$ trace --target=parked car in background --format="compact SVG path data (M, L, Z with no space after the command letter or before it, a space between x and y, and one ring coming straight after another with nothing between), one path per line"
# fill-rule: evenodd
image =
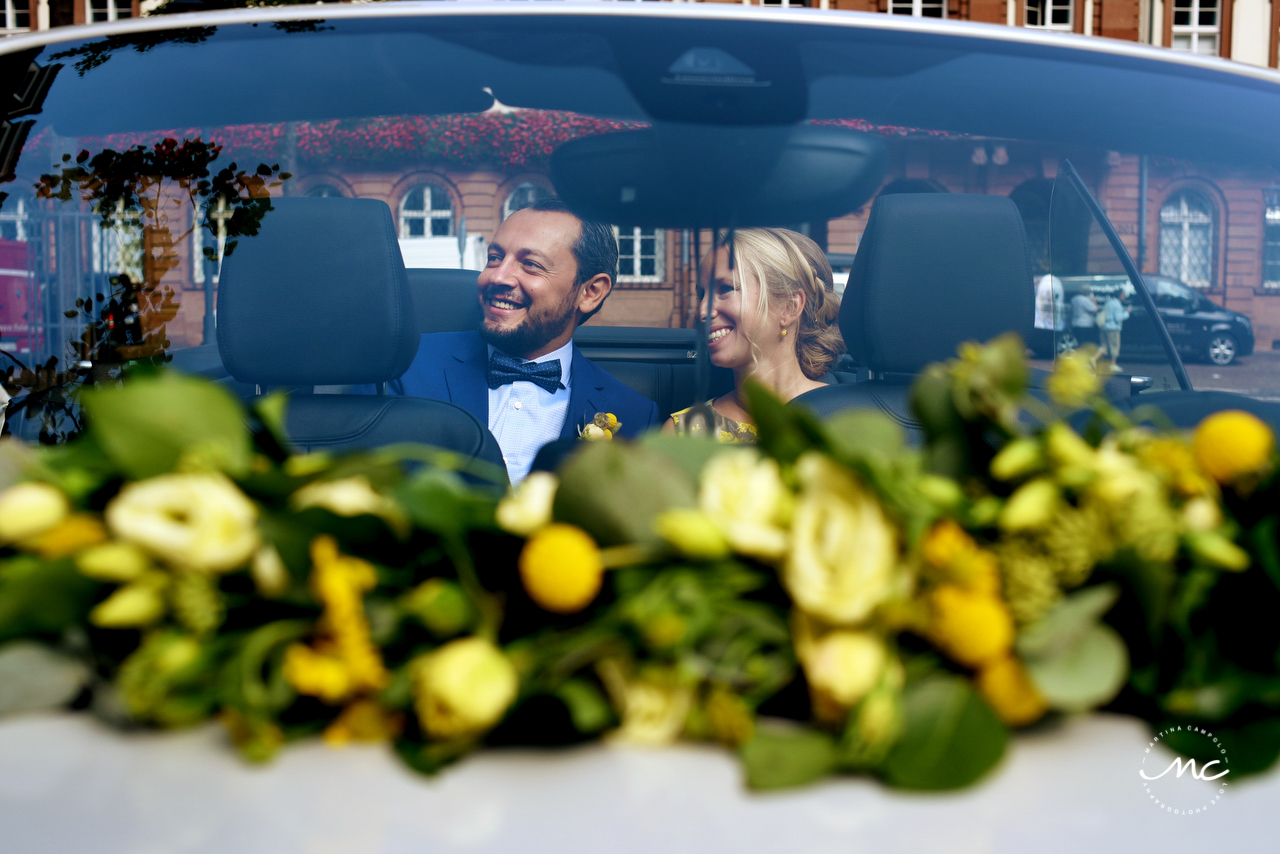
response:
M1157 310L1179 353L1184 359L1226 366L1254 352L1255 338L1251 320L1243 314L1219 306L1205 295L1177 280L1166 276L1146 275L1143 279L1154 300ZM1146 322L1147 310L1136 297L1135 290L1126 275L1059 276L1064 292L1064 302L1069 305L1072 297L1083 292L1090 292L1099 306L1112 294L1125 294L1130 317L1122 331L1122 353L1150 356L1159 354L1163 350L1154 325ZM1054 336L1050 330L1036 329L1030 343L1037 355L1048 357L1055 351ZM1056 352L1074 350L1080 343L1068 324L1057 333Z

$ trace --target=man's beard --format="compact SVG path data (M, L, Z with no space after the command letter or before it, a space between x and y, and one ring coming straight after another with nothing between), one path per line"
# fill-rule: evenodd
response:
M509 355L520 357L541 348L559 336L576 321L576 304L578 293L576 287L561 304L537 314L531 308L526 310L526 319L513 328L497 328L488 320L483 321L479 331L483 339L489 344ZM484 299L488 299L494 294L486 292Z

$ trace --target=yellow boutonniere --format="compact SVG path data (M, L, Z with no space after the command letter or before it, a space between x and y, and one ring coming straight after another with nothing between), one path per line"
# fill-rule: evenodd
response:
M597 413L591 422L584 427L579 429L579 438L586 440L612 440L622 425L612 413Z

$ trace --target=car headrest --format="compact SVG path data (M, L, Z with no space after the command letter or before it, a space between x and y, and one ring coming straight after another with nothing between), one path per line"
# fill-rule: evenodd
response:
M479 303L477 287L478 272L463 269L423 268L409 268L407 272L408 282L417 311L417 329L419 333L458 332L476 330L483 321L483 312Z
M888 195L875 200L851 270L840 311L840 328L852 359L876 372L916 373L929 363L954 358L958 346L965 341L985 341L1010 330L1026 336L1032 324L1034 287L1022 221L1015 203L1002 196L929 193Z
M235 250L224 258L218 289L217 339L222 361L235 380L262 385L316 385L381 383L402 375L415 356L419 341L415 313L389 207L382 200L293 197L273 200L257 235L240 238Z

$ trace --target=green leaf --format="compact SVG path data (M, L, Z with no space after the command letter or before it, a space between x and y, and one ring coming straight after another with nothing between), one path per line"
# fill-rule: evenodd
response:
M1127 679L1129 663L1128 652L1123 640L1115 630L1103 624L1095 624L1075 644L1054 654L1026 660L1029 676L1051 707L1065 711L1081 711L1104 705L1117 695Z
M832 773L837 767L838 755L835 741L827 734L806 728L783 729L761 724L752 739L740 748L740 754L745 766L748 787L760 790L776 789L799 786L814 782Z
M659 432L652 432L641 438L641 444L660 453L678 465L693 479L697 480L706 464L714 457L725 450L724 446L717 442L694 436L666 434Z
M838 413L824 422L824 431L831 449L836 455L845 459L883 461L898 456L905 448L905 438L901 427L887 416L876 410L850 410Z
M115 465L132 478L141 479L169 472L185 457L240 477L249 470L251 459L251 444L239 403L225 390L211 382L168 371L153 377L141 377L118 388L85 391L82 399L94 436Z
M673 507L693 507L695 503L695 482L680 466L661 453L643 445L630 445L620 442L589 442L587 447L571 456L559 472L560 484L555 495L554 516L557 520L577 525L585 530L602 546L659 541L653 520L660 512Z
M30 634L56 634L73 625L85 620L100 583L87 578L78 571L70 560L46 562L30 556L22 556L0 564L0 641Z
M1077 645L1085 635L1119 599L1119 588L1114 584L1103 584L1085 588L1066 597L1040 619L1022 630L1017 639L1017 651L1025 659L1058 655Z
M1272 767L1280 756L1280 717L1272 717L1234 726L1217 724L1207 727L1218 740L1218 747L1201 734L1186 730L1169 732L1165 737L1166 746L1183 755L1201 762L1213 759L1222 759L1223 754L1214 752L1215 748L1226 751L1231 780L1266 771ZM1152 727L1155 733L1178 725L1166 723Z
M602 693L590 681L580 678L572 678L561 684L554 695L562 701L568 710L574 727L583 734L593 734L601 731L614 721L614 716L611 708Z
M460 537L468 530L492 525L495 502L489 494L468 488L456 474L423 467L416 475L395 490L394 497L407 512L416 526L445 536Z
M764 451L784 463L794 462L806 450L825 448L827 435L820 422L812 412L801 407L790 407L778 398L774 393L757 382L751 381L746 384L745 391L748 409L757 426L760 446Z
M904 692L904 728L902 736L886 758L881 769L886 782L898 788L935 791L961 788L975 782L995 766L1003 755L1009 732L966 680L958 676L938 674L909 685Z
M1107 570L1121 581L1129 592L1133 595L1142 614L1149 639L1154 643L1159 641L1166 619L1174 586L1177 580L1173 567L1167 563L1141 560L1129 554L1107 566Z
M15 641L0 647L0 715L60 707L68 703L78 695L90 678L89 669L82 663L66 656L45 645L29 641Z
M1248 531L1247 540L1258 562L1276 587L1280 589L1280 551L1277 546L1277 516L1269 515Z

